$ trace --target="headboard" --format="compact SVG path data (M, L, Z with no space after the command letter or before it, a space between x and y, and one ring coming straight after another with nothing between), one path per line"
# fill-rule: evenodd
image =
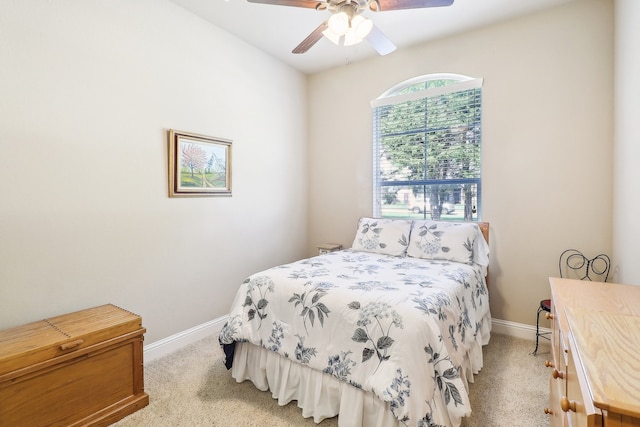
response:
M488 245L489 241L489 222L479 222L477 223Z

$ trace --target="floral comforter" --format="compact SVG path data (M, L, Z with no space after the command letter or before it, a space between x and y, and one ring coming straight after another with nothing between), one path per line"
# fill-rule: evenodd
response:
M488 343L487 326L490 317L487 291L482 268L477 265L392 256L344 250L276 267L250 276L238 290L228 321L219 336L228 356L226 366L231 367L229 358L234 341L248 341L374 394L388 403L391 411L402 424L410 426L441 426L458 425L462 417L470 414L466 380L482 367L481 345Z

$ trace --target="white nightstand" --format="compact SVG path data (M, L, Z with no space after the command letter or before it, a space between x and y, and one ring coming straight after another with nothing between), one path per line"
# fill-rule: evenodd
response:
M342 249L342 245L338 244L322 244L318 246L318 255L321 255L336 251L338 251Z

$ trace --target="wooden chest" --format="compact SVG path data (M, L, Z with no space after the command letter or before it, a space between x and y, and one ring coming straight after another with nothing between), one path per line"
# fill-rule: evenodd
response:
M0 331L0 426L22 427L53 426L106 426L147 405L150 399L144 391L142 346L144 330L139 316L109 304L31 323L23 326Z

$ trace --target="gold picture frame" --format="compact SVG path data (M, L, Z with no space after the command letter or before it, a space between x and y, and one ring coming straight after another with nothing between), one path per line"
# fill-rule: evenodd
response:
M174 130L169 130L169 197L212 196L231 196L231 151L232 141L230 140Z

